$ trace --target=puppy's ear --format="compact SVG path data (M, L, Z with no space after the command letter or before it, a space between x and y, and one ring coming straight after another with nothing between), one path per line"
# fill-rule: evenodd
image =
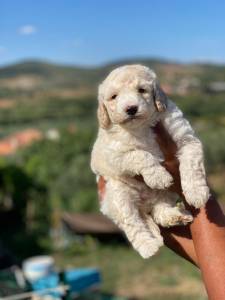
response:
M104 129L108 129L110 125L110 119L108 113L104 104L101 100L99 103L99 104L98 108L97 113L98 118L100 127Z
M164 112L166 110L167 106L167 97L163 90L161 88L158 82L154 82L154 93L153 91L154 103L156 108L158 112Z
M103 83L99 85L98 90L98 101L99 105L97 111L97 115L99 123L99 126L104 129L108 129L110 126L111 121L110 120L109 115L103 101L104 99L104 85Z

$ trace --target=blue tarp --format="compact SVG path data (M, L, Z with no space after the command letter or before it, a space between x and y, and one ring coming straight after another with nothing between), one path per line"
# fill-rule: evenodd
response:
M79 293L84 291L93 286L98 285L101 283L101 277L100 273L98 269L90 268L83 268L79 269L75 269L67 270L63 272L63 281L62 283L69 286L69 292L74 293ZM59 273L53 273L51 274L31 283L31 287L33 291L43 291L41 290L57 287L60 283L60 278L58 274ZM50 292L46 293L49 294L53 295L57 297L59 296L59 292Z
M69 285L72 292L78 292L78 293L94 285L97 285L101 283L101 276L99 270L90 268L91 269L76 269L65 271L64 275L64 279L65 283Z

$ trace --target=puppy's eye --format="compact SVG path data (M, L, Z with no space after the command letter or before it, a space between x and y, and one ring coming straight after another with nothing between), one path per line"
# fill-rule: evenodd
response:
M116 99L117 95L118 94L115 94L111 96L111 99Z
M147 92L146 89L142 88L138 88L138 92L142 94Z

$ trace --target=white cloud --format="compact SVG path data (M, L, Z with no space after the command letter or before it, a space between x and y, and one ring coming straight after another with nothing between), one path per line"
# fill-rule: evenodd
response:
M18 30L18 33L22 35L31 35L36 33L37 32L37 28L35 26L31 25L23 25L25 26L21 26Z

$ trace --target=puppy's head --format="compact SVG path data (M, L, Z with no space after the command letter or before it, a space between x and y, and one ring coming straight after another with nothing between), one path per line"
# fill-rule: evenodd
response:
M123 66L116 69L111 72L99 87L98 102L99 100L98 115L100 126L105 129L109 128L111 124L117 124L129 127L134 127L144 123L145 122L151 122L151 117L158 112L163 112L166 108L166 96L160 87L155 73L147 67L140 65L126 65L128 66Z

